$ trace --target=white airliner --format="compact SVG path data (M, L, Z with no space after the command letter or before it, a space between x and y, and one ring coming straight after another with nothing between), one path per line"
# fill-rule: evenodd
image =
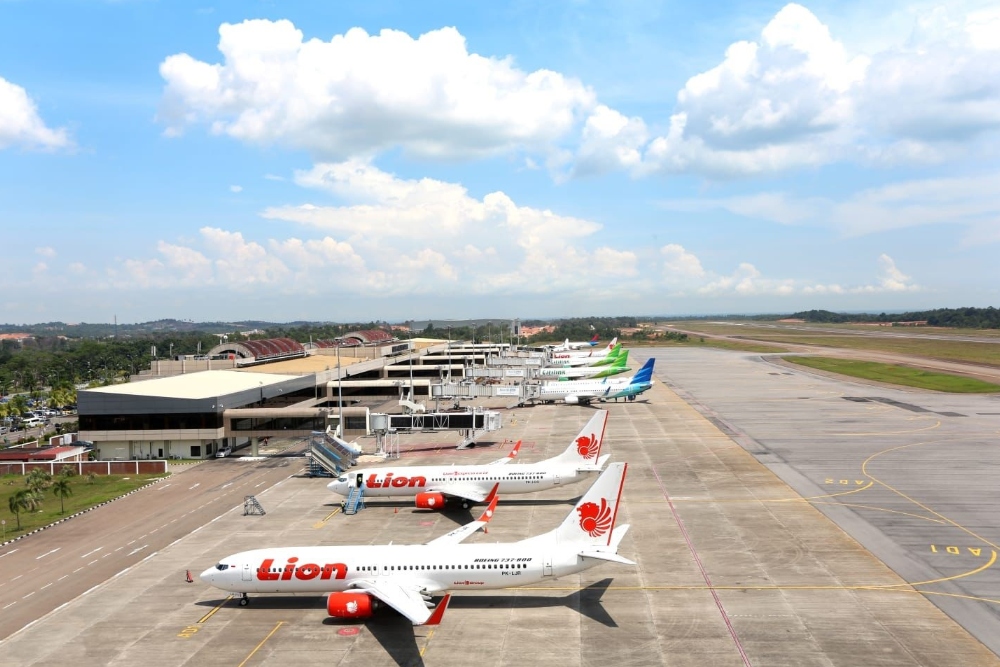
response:
M596 360L607 355L614 349L617 344L617 337L615 337L604 348L592 348L584 350L577 350L553 352L551 358L555 361L561 361L575 359L587 359Z
M607 410L598 410L565 450L558 456L532 464L508 464L517 454L520 442L510 454L496 461L482 465L416 466L382 467L353 471L328 484L329 490L346 497L355 488L362 487L365 498L414 496L416 507L424 509L443 509L449 498L461 501L466 508L472 503L488 501L497 493L503 495L533 492L577 482L590 473L599 472L611 455L600 456L608 415Z
M538 369L537 374L538 378L544 381L555 380L565 380L587 378L594 379L614 376L631 370L627 365L628 350L624 350L612 360L608 357L603 358L610 362L606 364L583 366L548 367Z
M550 349L555 352L559 352L573 350L577 350L583 348L596 347L599 340L599 335L595 334L590 341L580 342L570 342L568 337L563 344L554 346Z
M518 542L459 544L491 519L496 498L481 518L422 545L392 545L318 546L265 548L233 554L201 573L200 580L220 589L241 594L240 605L248 604L248 593L304 593L327 594L328 615L344 619L369 618L380 603L393 608L416 625L439 624L451 595L447 595L431 610L429 597L448 590L488 590L535 584L583 571L606 561L630 565L636 564L616 553L629 525L615 526L627 464L614 462L595 482L557 529Z
M629 400L651 388L653 384L652 373L655 359L651 358L630 378L611 378L558 382L559 381L544 382L539 385L539 394L534 400L546 402L562 401L568 404L586 404L594 400L602 400L622 398Z

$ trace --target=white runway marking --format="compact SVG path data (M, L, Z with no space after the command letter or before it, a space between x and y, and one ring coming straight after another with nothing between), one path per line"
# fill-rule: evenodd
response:
M20 549L14 549L10 551L1 555L0 554L0 558L2 558L13 553L18 551Z
M170 483L162 485L156 490L161 491L165 488L170 486L172 485Z
M48 552L37 557L36 556L36 560L41 559L47 556L60 550L62 548L61 547L52 550Z
M149 545L147 544L135 549L127 555L130 556L148 547Z
M100 550L104 548L105 547L99 547L81 556L81 558L83 558L93 554Z
M200 486L200 483L197 483L191 487L189 487L189 490L192 490Z

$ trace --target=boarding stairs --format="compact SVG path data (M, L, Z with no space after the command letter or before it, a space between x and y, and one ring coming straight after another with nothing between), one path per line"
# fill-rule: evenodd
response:
M244 496L244 516L253 515L257 515L262 516L267 514L254 495Z
M314 431L311 436L310 451L311 461L307 472L312 476L338 476L350 467L356 464L360 450L353 447L329 432Z
M350 489L349 494L343 505L343 513L346 515L352 515L365 508L364 497L364 491L363 487L354 487Z

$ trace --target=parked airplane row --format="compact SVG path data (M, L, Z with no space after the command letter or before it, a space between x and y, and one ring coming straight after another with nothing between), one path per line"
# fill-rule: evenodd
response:
M628 525L615 526L627 464L611 463L555 530L511 543L460 544L491 521L500 495L538 491L572 483L601 469L610 456L601 456L608 412L597 411L561 455L532 464L512 464L521 443L506 457L485 465L417 466L363 470L342 476L327 486L343 496L360 485L367 496L413 496L418 507L439 509L450 499L466 504L487 501L488 507L478 519L422 545L302 546L257 549L230 555L200 574L203 582L240 595L240 605L247 605L249 593L326 593L328 614L334 618L359 619L370 617L381 604L392 608L418 626L439 624L451 597L448 593L432 607L431 597L452 590L486 590L534 584L586 570L605 561L635 565L617 552Z
M466 508L472 503L488 502L492 495L520 494L546 490L579 481L591 473L600 472L610 455L600 456L608 417L608 410L598 410L564 451L555 457L528 464L509 463L519 454L520 441L506 457L483 465L465 465L382 467L352 471L327 485L330 490L346 498L353 489L362 488L366 498L411 496L419 509L442 509L449 500L461 502Z

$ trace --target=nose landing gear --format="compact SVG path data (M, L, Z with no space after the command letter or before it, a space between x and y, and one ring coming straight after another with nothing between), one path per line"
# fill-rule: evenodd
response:
M242 593L240 594L239 605L242 606L246 607L249 603L249 598L247 593Z

